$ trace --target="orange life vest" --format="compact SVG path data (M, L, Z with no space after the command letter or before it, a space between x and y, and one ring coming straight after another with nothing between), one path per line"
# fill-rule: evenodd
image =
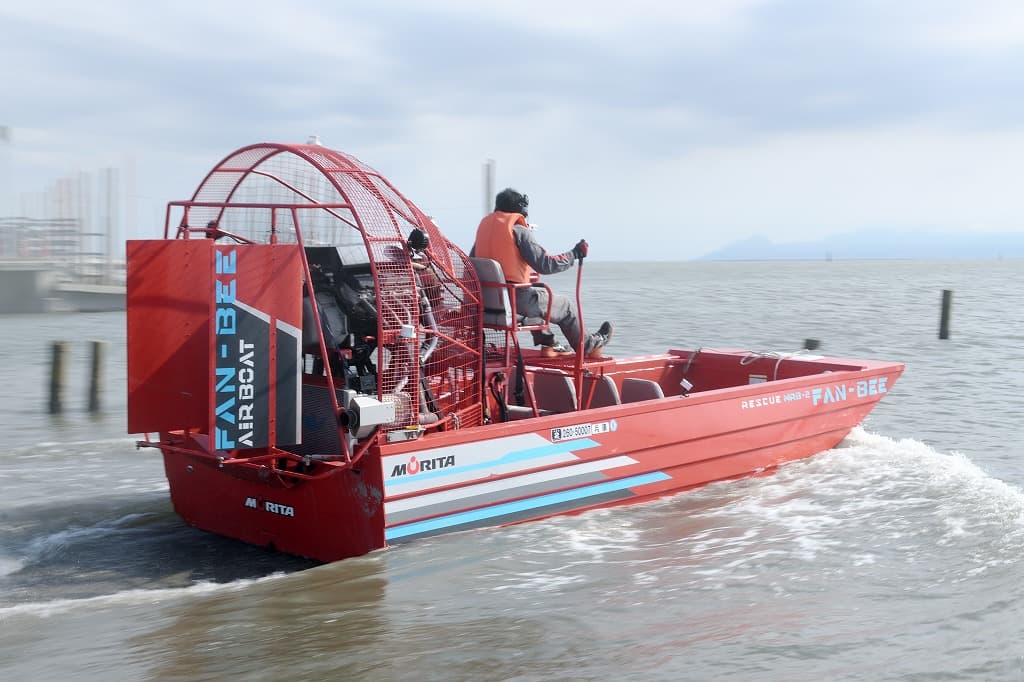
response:
M527 225L523 214L496 211L483 218L477 229L474 252L475 257L494 259L500 264L507 282L528 283L531 277L531 267L522 257L516 245L514 237L514 225Z

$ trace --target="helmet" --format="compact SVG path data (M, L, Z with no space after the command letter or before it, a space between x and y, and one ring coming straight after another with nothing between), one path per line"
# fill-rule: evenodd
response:
M495 210L504 212L519 213L526 217L528 216L528 211L529 201L528 196L517 191L511 188L507 188L496 194L495 205Z
M429 234L417 227L412 230L407 240L407 244L412 251L417 252L425 251L429 245Z

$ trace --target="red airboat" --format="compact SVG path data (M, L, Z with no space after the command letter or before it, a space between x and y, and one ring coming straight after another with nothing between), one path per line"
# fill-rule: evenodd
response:
M315 145L265 143L246 147L228 156L209 173L190 200L168 204L164 239L128 242L128 431L160 434L139 444L162 451L174 508L189 525L324 562L360 555L399 540L642 501L716 481L760 472L834 447L890 389L904 368L900 363L701 349L625 358L543 357L533 348L519 348L518 332L548 325L545 319L520 319L514 308L515 297L494 261L471 259L381 175L349 155Z

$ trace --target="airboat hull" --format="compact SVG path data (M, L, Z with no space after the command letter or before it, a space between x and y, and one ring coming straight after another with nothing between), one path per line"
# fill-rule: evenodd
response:
M175 509L188 523L208 531L322 561L340 560L392 544L438 534L527 521L592 509L639 503L719 481L770 472L775 467L835 447L890 389L903 368L898 364L796 355L782 364L790 378L759 381L780 359L766 357L751 364L749 352L702 351L690 364L688 376L716 373L720 381L758 381L718 389L452 431L373 449L358 467L318 479L290 480L259 465L223 465L207 454L163 450ZM674 351L665 355L602 362L600 370L610 377L658 372L673 378L694 352Z

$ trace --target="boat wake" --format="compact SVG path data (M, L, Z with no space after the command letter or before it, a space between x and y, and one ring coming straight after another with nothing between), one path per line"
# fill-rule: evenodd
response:
M89 610L99 607L128 606L145 604L156 606L162 603L214 594L226 594L243 591L255 585L267 583L286 577L288 573L278 572L263 577L250 579L240 579L227 583L204 581L183 587L145 588L129 589L97 596L78 598L59 598L46 601L24 603L7 606L0 606L0 620L17 615L33 615L39 617L48 617L79 609Z
M426 579L424 561L488 577L486 589L531 599L540 591L555 591L586 584L601 599L620 599L620 588L670 584L673 589L713 589L771 573L780 582L806 574L810 562L818 574L840 576L866 572L878 564L904 565L936 584L955 583L1015 562L1024 548L1024 492L991 476L960 453L942 453L916 440L897 440L856 428L838 447L816 457L788 464L770 475L716 484L643 505L601 510L488 532L472 531L412 543L386 555L390 579ZM255 582L311 567L313 563L192 529L175 517L164 493L149 493L84 503L76 499L57 506L22 508L4 516L0 558L0 616L11 613L46 613L104 600L116 603L245 588ZM602 585L592 584L599 572Z
M141 439L133 437L120 436L111 438L80 440L56 441L42 441L31 445L31 449L36 450L41 449L56 452L66 452L71 447L78 448L101 447L108 449L112 446L116 446L120 449L130 449L134 450L136 442ZM27 449L28 446L22 446Z
M962 454L940 452L917 440L896 440L857 428L836 449L784 466L770 475L716 484L643 505L595 512L504 529L500 543L505 555L493 563L503 569L490 574L492 590L512 590L526 595L588 580L587 564L600 561L603 573L627 585L672 584L676 587L716 589L735 583L774 576L781 581L806 575L810 563L819 574L837 577L866 574L879 563L914 573L934 584L953 584L1018 561L1024 546L1024 492L991 476Z
M945 542L971 534L1020 540L1024 531L1024 492L986 473L967 457L959 453L942 453L922 442L910 439L896 440L857 428L835 448L818 456L783 466L772 475L726 484L715 484L697 493L705 499L725 490L729 503L716 513L738 513L781 519L798 518L823 528L842 523L861 522L910 531L904 524L911 523L917 528L926 520ZM686 499L681 495L667 505ZM809 527L794 530L814 530Z
M932 561L938 552L944 565L950 568L949 579L961 579L1015 559L1024 547L1024 491L993 478L962 454L940 452L919 441L892 439L857 428L837 448L810 459L784 466L772 476L749 480L729 492L732 502L711 512L717 522L741 529L756 543L767 537L788 539L788 555L806 561L832 560L868 564L899 556L909 560ZM702 496L713 495L719 485L702 492Z
M807 470L819 477L826 493L831 485L841 492L851 487L843 478L859 480L859 501L847 500L846 508L854 512L869 511L873 503L889 511L900 511L934 517L942 531L941 542L954 542L957 538L986 536L1020 547L1024 542L1024 491L990 475L961 453L942 453L919 441L907 439L898 440L857 429L835 449L826 454L819 461L809 460ZM832 475L824 475L830 468Z
M144 591L188 588L206 583L225 584L308 568L315 563L206 533L187 526L173 512L165 493L155 492L94 499L71 499L59 504L22 506L5 513L0 521L0 607L37 602L49 603L64 599L81 600L136 589Z
M43 561L64 555L75 546L97 541L108 542L116 542L118 536L128 533L135 529L146 526L154 518L154 514L133 513L108 521L103 521L87 526L69 528L32 538L25 549L25 557L22 561L26 564L37 564Z
M15 558L0 556L0 578L10 574L21 570L24 565L24 561Z

